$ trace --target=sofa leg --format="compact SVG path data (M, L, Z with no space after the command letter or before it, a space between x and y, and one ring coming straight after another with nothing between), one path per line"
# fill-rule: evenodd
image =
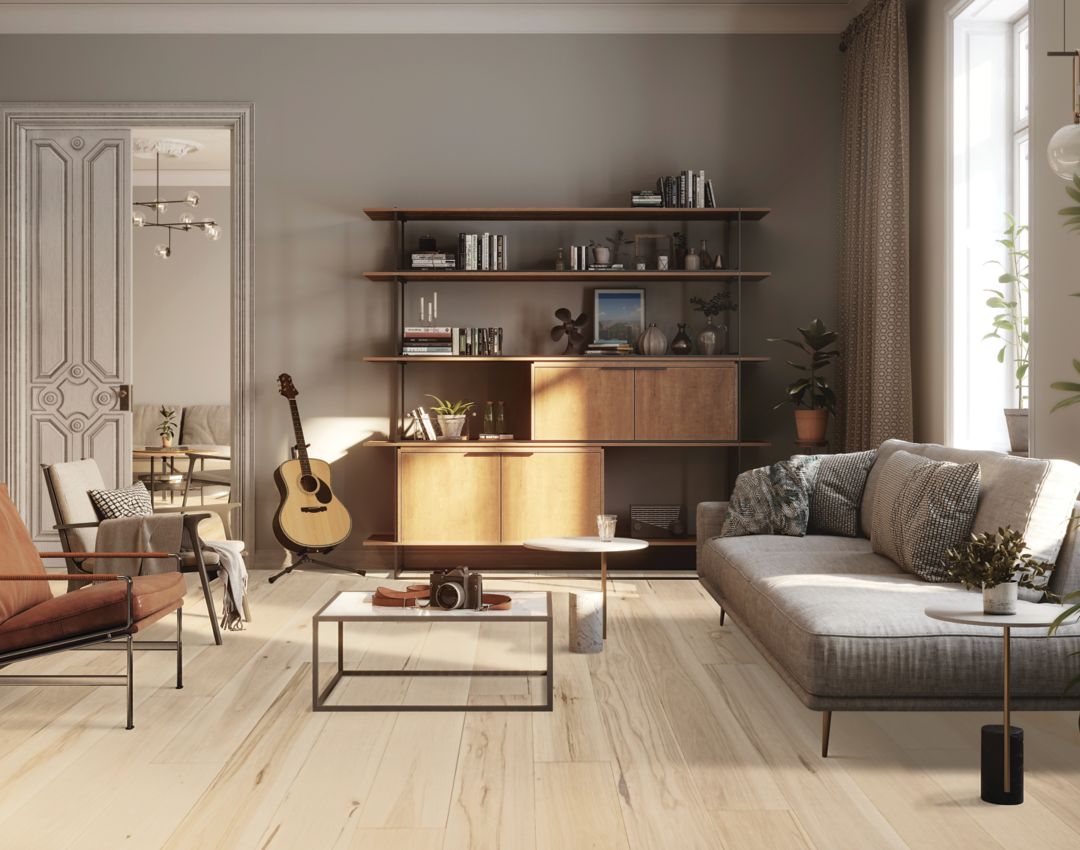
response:
M133 729L133 635L128 635L126 639L127 668L126 687L127 714L126 727L127 731Z
M724 608L721 607L720 612L720 625L724 627L725 621L725 612Z
M177 609L176 626L176 660L177 664L176 675L176 689L183 689L183 656L182 633L182 607Z
M829 744L831 728L831 710L822 711L822 725L821 748L821 754L824 759L828 757Z

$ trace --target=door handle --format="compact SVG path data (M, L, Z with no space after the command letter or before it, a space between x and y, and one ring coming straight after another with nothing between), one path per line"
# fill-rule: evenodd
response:
M126 384L117 387L116 393L118 401L118 411L131 411L132 407L132 385Z
M600 367L600 371L635 371L635 367Z
M669 367L662 367L642 366L640 367L635 367L635 371L653 371L657 372L662 371L667 371Z
M533 456L534 452L522 451L482 452L465 452L464 457L494 457L517 456L529 457Z

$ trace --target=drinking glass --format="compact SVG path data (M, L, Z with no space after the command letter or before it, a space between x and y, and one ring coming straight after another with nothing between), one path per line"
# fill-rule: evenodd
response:
M615 536L615 532L617 519L617 515L602 514L597 516L597 521L598 535L601 542L611 542Z

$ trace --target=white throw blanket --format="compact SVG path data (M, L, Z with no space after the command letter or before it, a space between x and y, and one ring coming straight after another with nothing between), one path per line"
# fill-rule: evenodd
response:
M243 557L244 541L226 540L202 540L203 550L212 550L220 556L220 574L224 587L223 609L221 625L228 630L243 630L243 621L250 621L251 617L247 599L248 571Z

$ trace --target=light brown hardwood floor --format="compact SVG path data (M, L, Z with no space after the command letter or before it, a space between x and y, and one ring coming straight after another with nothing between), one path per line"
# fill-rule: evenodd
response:
M1020 713L1015 720L1026 729L1027 803L1002 809L979 802L979 727L994 715L966 713L836 714L831 758L818 756L819 715L804 709L731 621L721 629L717 608L695 581L615 581L606 651L598 656L567 652L566 593L591 581L507 582L501 586L553 590L556 619L555 710L550 713L311 713L311 615L339 589L372 589L380 580L297 573L270 587L263 572L252 574L253 623L214 648L198 590L191 589L186 610L186 688L172 689L173 657L163 652L137 657L136 730L124 731L122 688L0 688L0 845L6 850L122 848L183 850L485 848L501 850L716 848L863 850L878 848L1078 848L1080 838L1080 735L1075 714ZM542 663L543 631L510 624L403 627L384 624L349 630L347 663L399 667ZM540 683L514 679L375 679L351 680L343 696L365 701L536 701ZM119 671L121 653L78 652L27 663L26 671ZM326 628L326 657L330 659L334 629ZM169 627L160 623L148 637L165 637Z

